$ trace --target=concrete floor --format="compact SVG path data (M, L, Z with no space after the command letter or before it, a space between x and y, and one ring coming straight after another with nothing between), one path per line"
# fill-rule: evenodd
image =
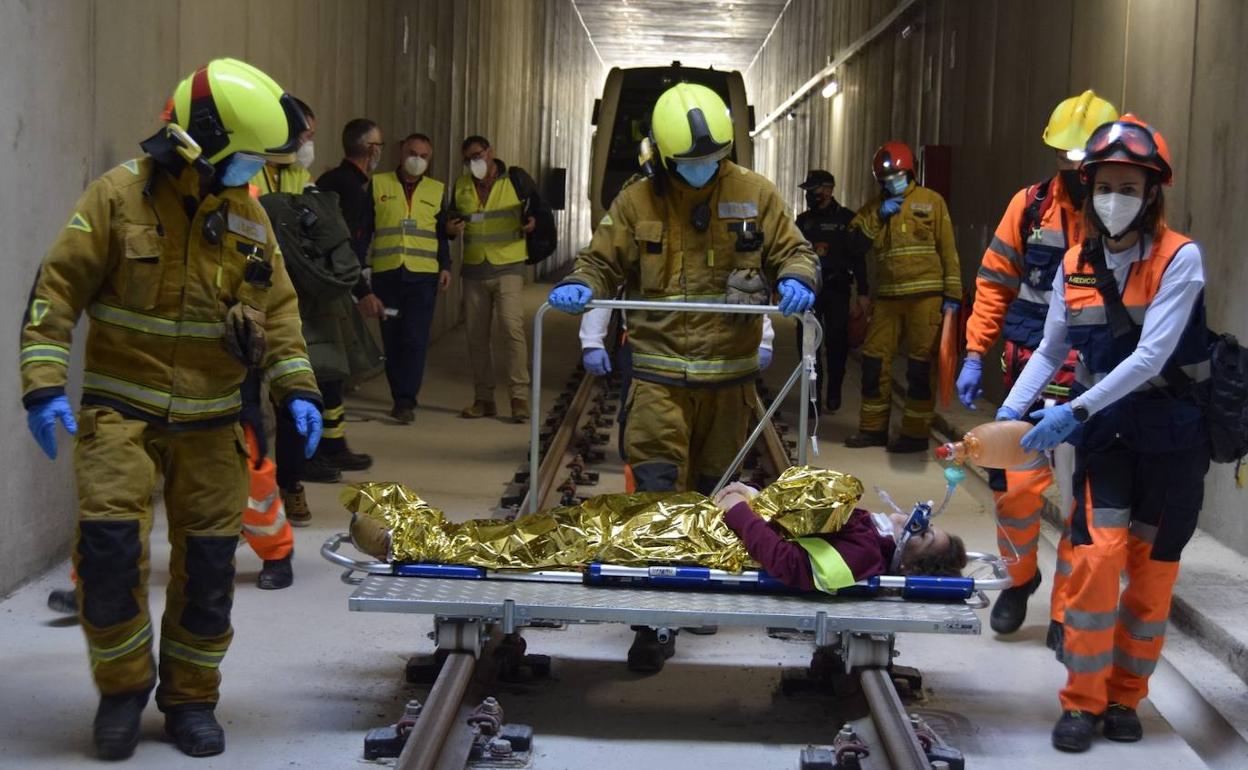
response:
M807 643L772 639L760 631L724 631L712 637L680 636L676 655L660 675L639 678L621 663L632 633L622 625L526 631L530 651L555 656L554 675L547 683L495 688L511 720L532 724L537 731L535 769L640 767L790 768L805 744L828 742L844 717L827 697L782 697L774 692L782 668L805 666L811 650ZM239 551L235 614L236 640L223 666L224 684L219 716L227 730L227 752L219 758L189 761L160 739L161 715L149 707L140 748L129 766L144 768L319 768L360 766L363 732L396 719L406 699L426 693L401 682L402 665L410 653L432 650L429 618L347 612L349 589L316 552L328 534L344 529L347 517L336 501L341 486L309 485L314 526L297 531L296 584L283 592L260 592L253 584L260 563L246 547ZM1064 671L1043 646L1055 532L1047 531L1039 555L1046 580L1023 630L1006 641L987 632L981 637L902 636L898 662L918 667L925 675L925 697L911 704L978 768L1051 768L1069 763L1048 745ZM471 400L462 328L436 343L416 425L403 427L389 423L384 382L372 381L350 399L348 435L354 449L375 455L376 468L351 479L401 479L456 518L479 517L494 506L513 469L525 458L527 427L496 420L463 421L456 415ZM56 618L43 605L49 589L66 584L66 569L58 568L0 602L0 643L7 671L0 699L0 768L72 768L90 766L90 723L96 699L86 668L82 637L72 622ZM869 488L879 484L903 504L943 492L938 466L928 458L888 456L881 450L845 450L839 445L856 422L855 375L850 376L841 413L823 418L819 431L823 453L812 462L859 475ZM1099 741L1082 761L1113 769L1147 762L1152 770L1202 767L1205 763L1153 705L1144 705L1145 742L1131 746ZM1175 663L1163 702L1168 713L1202 714L1194 683L1218 703L1239 702L1226 685L1230 670L1188 641L1166 651ZM988 490L972 480L940 523L963 536L971 549L991 551L996 543ZM577 356L575 321L556 313L548 321L548 398L560 390ZM1219 767L1248 767L1233 729L1210 737ZM165 585L168 548L160 525L153 540L152 588ZM780 352L768 380L777 381L794 359L787 325L780 325ZM534 307L545 290L538 285L528 295ZM619 483L608 464L603 485ZM156 597L151 608L160 613L164 598ZM1242 712L1230 720L1242 730ZM864 503L879 504L870 490Z

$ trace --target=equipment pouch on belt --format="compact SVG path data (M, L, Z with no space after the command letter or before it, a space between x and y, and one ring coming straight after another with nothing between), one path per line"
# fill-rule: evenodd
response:
M761 305L767 304L770 297L770 290L760 271L752 268L734 269L728 274L725 300L726 304Z

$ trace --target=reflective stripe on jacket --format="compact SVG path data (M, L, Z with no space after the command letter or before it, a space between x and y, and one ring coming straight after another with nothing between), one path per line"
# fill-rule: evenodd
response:
M146 158L125 162L90 184L44 259L34 285L21 336L21 377L26 404L64 393L73 329L83 311L90 319L85 348L84 403L104 404L161 424L187 424L224 421L238 413L244 368L222 345L226 309L240 301L264 312L267 349L262 366L278 403L297 393L316 400L318 395L301 332L296 298L265 211L243 187L207 195L189 220L182 199L198 193L199 176L190 169L175 179ZM255 258L268 261L272 269L268 287L243 280L246 264ZM205 239L205 218L219 214L225 227L217 245Z
M463 259L465 264L475 265L487 262L493 265L504 265L524 262L527 257L525 236L521 229L522 204L508 175L501 172L496 179L484 204L480 203L472 175L464 174L457 179L454 192L455 210L465 218Z
M437 216L441 208L445 191L443 183L428 177L421 178L414 189L410 201L396 171L373 175L372 184L375 213L375 230L370 252L370 262L374 273L381 273L397 269L401 266L414 273L437 273L439 269L438 261Z
M851 239L855 231L870 244L868 260L876 265L874 294L879 297L900 297L921 294L940 294L952 300L961 301L962 291L959 262L952 225L944 199L936 192L911 182L905 193L900 212L886 220L881 220L878 212L882 199L876 198L861 208L850 225Z

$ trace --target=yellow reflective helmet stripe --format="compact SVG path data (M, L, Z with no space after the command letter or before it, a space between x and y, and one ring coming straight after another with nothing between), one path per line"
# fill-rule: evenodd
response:
M797 538L797 544L806 551L810 558L815 585L821 591L833 593L838 589L848 587L856 582L851 569L837 550L822 537Z

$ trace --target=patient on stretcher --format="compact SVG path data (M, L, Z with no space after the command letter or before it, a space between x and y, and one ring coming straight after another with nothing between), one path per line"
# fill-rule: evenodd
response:
M755 512L750 503L759 491L742 483L732 483L715 495L714 502L724 513L724 522L743 542L750 556L772 576L791 588L832 592L873 576L884 574L910 574L932 576L960 576L968 561L962 539L930 525L921 533L902 539L908 518L904 514L873 513L856 508L838 529L791 539L785 536L776 524L768 521ZM898 540L905 541L901 557L895 559Z

